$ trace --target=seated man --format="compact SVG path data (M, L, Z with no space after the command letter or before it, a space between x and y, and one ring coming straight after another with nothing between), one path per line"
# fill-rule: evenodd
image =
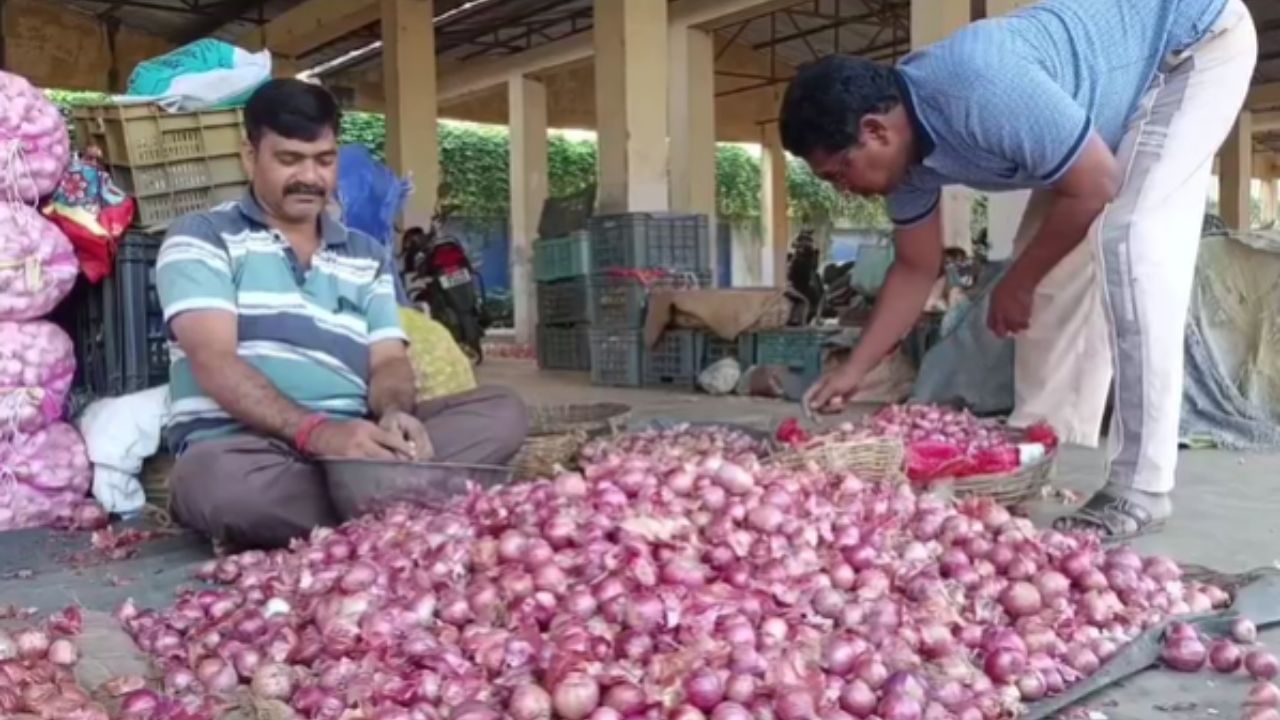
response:
M248 139L242 154L252 185L242 200L181 218L172 225L157 260L157 285L171 340L171 416L167 441L179 457L170 478L171 506L177 520L223 543L240 547L279 547L317 527L337 523L316 458L427 459L477 464L505 464L521 446L527 430L526 410L516 395L504 389L484 388L419 404L395 298L391 254L368 236L344 227L323 210L335 182L340 111L333 97L323 88L292 79L270 81L253 94L245 110Z

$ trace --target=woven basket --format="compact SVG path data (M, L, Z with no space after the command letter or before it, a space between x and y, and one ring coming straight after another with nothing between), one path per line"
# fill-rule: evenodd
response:
M615 434L625 428L631 413L630 406L619 403L582 404L537 406L530 408L530 426L529 435L513 462L516 479L529 479L554 475L558 467L569 466L586 440L608 434Z
M1056 450L1050 450L1041 459L1008 473L969 476L951 481L952 493L957 498L988 497L1003 505L1014 505L1031 500L1039 499L1042 491L1050 482L1056 465Z
M896 481L901 479L905 450L900 440L888 438L867 438L840 442L826 442L805 447L783 449L769 459L771 464L789 469L800 470L812 465L829 472L851 472L863 479L874 481Z

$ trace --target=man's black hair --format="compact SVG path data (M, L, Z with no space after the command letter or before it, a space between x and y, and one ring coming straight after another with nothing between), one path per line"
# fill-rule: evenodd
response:
M272 79L259 87L250 97L244 111L248 140L256 147L267 130L287 139L309 142L318 139L327 128L338 134L341 120L341 111L334 96L324 87L292 78Z
M887 113L902 103L896 70L865 59L840 55L826 57L801 68L789 85L783 98L779 123L781 140L785 149L796 157L807 158L816 151L831 153L845 150L858 144L861 119L869 113Z

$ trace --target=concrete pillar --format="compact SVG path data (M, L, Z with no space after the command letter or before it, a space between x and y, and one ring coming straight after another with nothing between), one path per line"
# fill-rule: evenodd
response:
M434 211L440 175L438 149L436 90L437 86L433 0L381 0L381 28L383 47L383 69L386 119L386 153L390 166L402 175L411 174L414 188L404 211L404 224L427 226Z
M670 141L670 179L671 209L676 212L705 214L714 221L716 208L715 155L715 121L714 46L711 34L699 29L675 25L670 29L669 40L670 99L668 118Z
M1253 155L1252 142L1252 112L1243 109L1233 130L1226 140L1220 153L1220 214L1227 227L1236 230L1248 230L1251 224L1251 188Z
M596 100L599 168L598 205L600 212L664 211L669 208L667 122L668 93L667 56L667 3L653 0L594 0L594 29Z
M764 249L771 259L770 264L773 286L781 288L786 286L786 256L789 244L788 201L786 177L787 162L776 121L762 126L761 185L761 224Z
M971 22L972 5L971 0L914 0L911 4L911 43L914 50L939 41ZM972 243L970 222L973 196L972 190L961 187L949 187L944 190L942 199L943 237L945 247L958 247L971 251Z
M1263 225L1277 221L1278 198L1277 193L1277 183L1274 168L1267 168L1261 173L1260 192L1260 219Z
M537 321L535 287L532 277L532 241L536 238L541 210L548 193L547 164L547 107L545 86L539 81L525 76L515 76L508 83L508 101L510 124L510 209L511 235L510 264L512 272L515 335L518 343L532 343Z

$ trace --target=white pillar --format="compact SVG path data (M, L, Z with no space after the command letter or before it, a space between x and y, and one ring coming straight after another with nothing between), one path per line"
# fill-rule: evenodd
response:
M383 45L383 70L386 117L386 154L390 165L400 174L412 174L415 190L408 199L404 213L406 226L414 225L427 226L434 211L439 180L436 89L437 85L433 0L382 0L381 29Z
M537 322L535 285L532 278L532 243L536 236L542 208L548 192L547 167L547 108L545 87L540 81L519 74L508 81L508 99L510 130L510 211L511 233L510 261L516 342L529 343L533 341Z
M1031 195L1029 190L996 193L988 194L988 257L992 260L1003 260L1012 258L1015 238Z
M1251 224L1251 188L1253 155L1252 114L1249 110L1242 110L1235 126L1223 145L1220 155L1220 196L1219 200L1222 219L1228 228L1235 230L1248 230Z
M789 244L788 201L786 178L787 162L776 121L763 126L761 165L761 222L764 253L771 258L772 281L774 286L781 288L786 286L786 256Z

